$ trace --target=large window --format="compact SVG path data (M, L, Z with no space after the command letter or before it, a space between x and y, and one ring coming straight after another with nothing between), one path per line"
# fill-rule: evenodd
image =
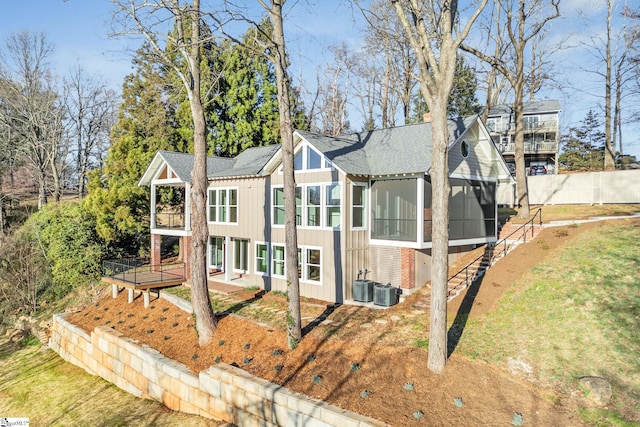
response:
M333 184L306 184L297 187L295 192L296 206L296 225L304 227L327 227L335 228L340 227L341 221L341 188L339 184L335 183ZM282 187L273 187L272 194L273 225L284 225L285 220L284 191ZM325 212L324 216L321 212Z
M317 227L321 226L321 195L320 191L321 187L318 185L311 185L306 187L306 198L307 214L306 225L310 227Z
M268 271L269 263L269 247L267 243L258 242L255 246L255 258L256 256L255 267L256 273L264 274L268 274L269 270Z
M209 268L217 272L221 272L224 271L224 239L221 237L210 237L209 242L210 255L209 264Z
M326 186L326 220L325 222L327 227L335 228L340 227L341 215L341 190L339 184L332 184Z
M524 116L523 118L524 130L534 130L538 129L539 125L539 116L535 115L533 116Z
M302 248L303 252L302 260L301 261L302 265L301 272L301 279L305 281L316 282L321 282L321 250L317 248L306 248Z
M351 227L354 229L362 229L366 228L366 186L361 184L354 183L351 188L352 189L351 206L352 211L351 220Z
M285 221L284 196L284 189L281 187L273 188L272 204L273 208L273 225L284 225Z
M238 204L237 199L237 189L232 188L209 189L209 222L226 223L237 223Z
M285 277L285 249L284 245L273 244L272 247L272 273L274 276L278 276Z
M321 283L321 248L302 246L298 248L298 276L301 281L317 284ZM271 253L272 255L271 263L273 276L281 277L285 277L285 249L284 245L278 244L273 244ZM257 260L263 259L257 255ZM264 244L265 252L266 254L266 244Z
M240 239L234 239L234 270L237 271L244 272L248 271L248 240Z
M417 241L417 178L407 179L379 180L372 182L371 191L372 218L371 223L371 237L375 239L405 241Z

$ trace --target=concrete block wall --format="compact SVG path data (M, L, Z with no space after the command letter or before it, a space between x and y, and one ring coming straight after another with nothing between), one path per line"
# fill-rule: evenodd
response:
M161 355L158 351L126 337L109 327L99 327L89 334L64 319L64 315L54 315L50 347L65 360L84 369L92 375L97 375L138 397L160 401L170 409L245 426L353 426L383 426L387 424L290 391L283 387L252 375L236 367L224 364L218 364L198 374L193 373L185 366Z

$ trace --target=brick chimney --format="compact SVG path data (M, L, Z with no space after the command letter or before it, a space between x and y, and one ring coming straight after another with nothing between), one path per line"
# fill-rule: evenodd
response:
M431 117L431 113L429 112L423 114L423 122L427 123L431 123L432 119Z

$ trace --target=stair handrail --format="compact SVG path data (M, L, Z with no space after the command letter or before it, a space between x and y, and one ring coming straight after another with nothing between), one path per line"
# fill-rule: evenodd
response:
M542 226L542 211L540 207L531 218L503 239L487 246L489 250L489 264L490 266L496 257L495 248L502 244L504 241L504 249L498 254L505 254L508 252L507 239L522 230L523 232L522 237L518 237L517 241L523 238L523 243L526 243L526 236L528 233L526 227L530 225L531 231L531 238L534 238L534 222L537 217L538 219L538 225ZM465 287L469 285L469 268L487 255L487 250L481 255L479 256L462 268L452 276L448 278L448 282L452 280L464 272L465 274ZM478 276L475 273L471 278L472 282Z

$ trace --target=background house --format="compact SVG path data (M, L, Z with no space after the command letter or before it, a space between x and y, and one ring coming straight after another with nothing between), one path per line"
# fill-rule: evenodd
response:
M558 156L559 152L559 114L561 110L559 102L554 100L546 100L524 103L524 150L525 164L528 173L531 166L541 165L546 168L547 173L557 173ZM513 109L511 105L499 105L491 108L486 122L486 126L494 142L513 173L515 169L515 148L514 141L515 129Z
M369 279L411 291L430 280L431 262L431 183L429 172L431 165L431 122L336 137L298 131L294 133L296 194L299 260L298 271L302 296L333 302L343 302L352 298L351 283L367 270ZM233 159L212 158L208 165L209 248L208 257L210 279L240 286L253 286L268 290L287 291L285 256L283 182L280 146L250 148ZM497 233L497 211L496 192L501 183L510 184L512 179L507 166L492 142L487 130L480 120L475 116L449 121L450 143L449 165L451 188L450 211L450 253L452 259L482 244L495 241ZM178 236L187 244L191 231L187 220L177 228L171 229L161 224L156 193L161 186L175 186L188 190L190 178L189 155L161 152L155 157L139 184L152 186L151 219L152 258L159 259L162 240L170 236ZM185 218L189 217L189 202L182 207Z

